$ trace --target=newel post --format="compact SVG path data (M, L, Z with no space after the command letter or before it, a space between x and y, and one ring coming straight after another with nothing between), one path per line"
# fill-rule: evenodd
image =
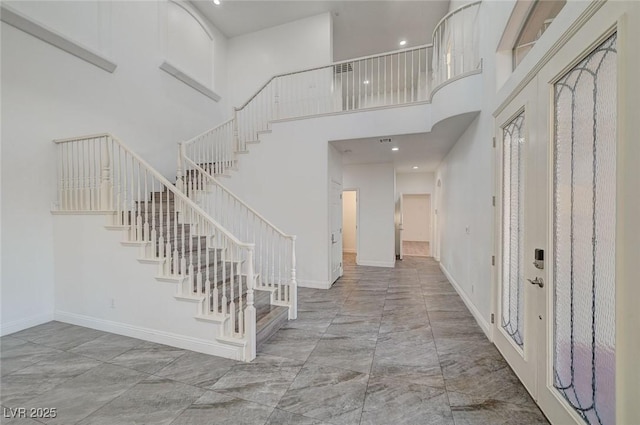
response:
M296 235L291 236L292 244L292 264L291 271L290 294L290 300L289 319L293 320L297 318L297 291L296 268Z
M176 187L180 192L184 193L185 191L183 175L184 167L184 163L183 159L184 157L185 147L183 142L179 142L179 151L177 161L176 183Z
M112 209L113 187L111 162L109 146L110 137L105 137L104 143L101 144L101 167L100 200L100 209L106 211Z
M252 361L256 356L256 348L257 343L256 336L256 312L254 304L254 287L255 283L254 260L254 255L255 245L251 244L247 249L247 274L246 278L247 282L247 305L244 311L244 315L245 333L247 344L246 348L245 361Z

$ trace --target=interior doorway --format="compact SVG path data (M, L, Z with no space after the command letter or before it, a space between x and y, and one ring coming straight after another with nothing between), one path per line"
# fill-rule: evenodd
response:
M344 264L357 264L358 244L358 237L357 233L358 225L358 190L345 190L342 197L343 203L343 248Z
M427 257L431 256L431 195L429 194L402 194L401 206L401 227L400 238L402 256L412 256Z

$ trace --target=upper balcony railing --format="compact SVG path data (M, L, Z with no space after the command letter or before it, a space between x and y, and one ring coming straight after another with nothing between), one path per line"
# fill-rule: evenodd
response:
M245 150L247 142L255 141L259 132L267 130L270 122L274 120L295 118L314 115L356 110L374 107L395 105L428 100L431 87L429 73L431 62L431 45L425 45L378 55L338 62L327 66L274 76L253 96L243 105L234 111L237 119L238 145L239 150Z
M479 35L478 17L481 1L477 1L462 6L452 11L442 18L433 32L433 51L432 84L434 88L462 75L481 69L482 65L479 52Z

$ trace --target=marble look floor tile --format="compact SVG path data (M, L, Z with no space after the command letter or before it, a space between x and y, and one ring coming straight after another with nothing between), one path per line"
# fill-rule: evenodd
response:
M338 315L333 320L330 326L326 329L326 333L338 336L345 336L361 338L373 338L377 337L380 326L380 318L376 317L362 317L342 315Z
M275 408L273 411L266 424L264 425L330 425L329 423L325 422L319 420L296 414L279 409Z
M37 344L24 340L15 338L11 339L3 339L1 348L0 361L0 372L2 376L9 374L60 353L61 351L53 348Z
M455 322L457 321L445 322L440 321L438 322L432 322L432 331L435 338L456 338L469 340L470 339L486 338L485 334L479 326L474 322Z
M185 350L163 345L150 343L145 343L122 354L110 360L110 363L134 369L143 372L152 374L160 370L184 354Z
M447 377L447 372L443 370L445 374L445 385L448 391L461 393L477 399L491 399L516 404L531 405L533 401L524 387L510 368L505 363L504 367L484 373L478 373L478 368L470 369L451 378Z
M417 366L395 365L386 365L383 363L373 363L370 375L377 378L392 379L399 381L438 388L445 388L444 379L440 366Z
M277 407L287 411L318 419L338 425L351 425L359 423L368 379L368 375L356 372L323 366L305 365L281 400Z
M432 425L453 425L454 421L448 402L446 391L441 388L437 388L378 377L372 377L369 381L362 416L361 425L386 425L390 424L401 425L427 424Z
M43 422L38 422L30 418L24 418L17 417L13 418L9 418L7 419L3 418L1 422L4 425L41 425L42 423ZM7 415L11 415L11 413L7 413Z
M240 364L240 362L233 360L205 354L187 351L176 360L155 373L155 375L191 385L204 388L209 388L214 384L235 365Z
M3 406L10 407L20 407L25 402L56 387L64 382L100 365L98 361L85 357L66 352L61 352L45 359L38 363L19 370L2 378L2 385L0 389L0 399Z
M330 325L337 312L337 311L333 314L327 315L322 312L299 311L297 319L288 321L284 324L284 328L306 329L318 332L324 332Z
M205 391L195 387L158 377L150 377L140 382L80 422L81 425L133 425L143 424L168 425L186 408L195 402Z
M69 326L60 329L53 333L39 337L33 340L34 343L45 345L62 350L69 350L73 348L102 336L106 335L106 333L98 330L76 326Z
M374 358L374 365L379 366L387 366L398 365L415 366L432 367L439 366L439 360L434 342L426 338L420 338L418 331L410 331L406 332L392 333L381 335L378 341Z
M325 334L320 340L308 359L309 362L365 373L369 373L374 354L376 347L376 339L358 338Z
M277 332L267 341L261 345L260 350L261 353L290 358L305 361L315 348L323 333L319 331L311 331L307 329L283 328Z
M11 334L12 337L18 338L30 341L34 342L33 341L39 338L55 333L73 325L61 322L56 321L53 321L29 328L15 333Z
M24 406L28 408L36 408L49 406L57 408L57 417L49 419L40 419L41 422L49 424L60 424L64 425L73 424L81 420L149 376L147 374L109 364L102 364L75 378L68 380L49 391L25 403Z
M251 363L238 364L233 367L210 388L214 391L239 398L270 406L276 406L293 381L303 365L303 361L261 354Z
M104 361L107 361L133 348L140 346L144 342L140 340L115 334L107 334L75 347L70 350L71 352Z
M540 410L534 403L524 405L509 403L493 399L475 399L466 395L453 392L449 393L449 397L452 407L451 406L456 425L483 425L487 424L496 425L549 425L549 423Z
M180 414L170 425L225 425L229 424L238 425L260 425L265 424L274 408L225 395L212 391L206 391L199 399Z
M423 329L430 332L429 319L426 312L415 313L411 313L395 311L388 311L390 310L384 312L381 321L379 332L380 334L384 334L394 332L403 332Z
M426 306L428 311L468 311L467 307L457 294L449 294L445 295L426 295L425 298Z

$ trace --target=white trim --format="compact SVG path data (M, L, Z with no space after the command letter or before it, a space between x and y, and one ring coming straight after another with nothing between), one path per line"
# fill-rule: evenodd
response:
M75 210L70 211L62 210L52 210L49 212L53 215L99 215L112 216L117 212L112 210L79 210L75 211Z
M357 262L357 265L362 266L384 267L392 268L395 267L395 260L389 261L380 261L360 260L360 258Z
M60 33L4 4L0 5L0 20L45 42L79 58L100 68L112 74L117 67L116 63L108 59L103 55L83 45Z
M440 268L465 304L476 320L476 321L483 331L489 340L489 341L493 342L492 326L489 324L476 307L466 293L460 286L442 263L439 263Z
M164 60L162 64L158 67L162 70L166 72L182 82L203 94L218 103L221 99L221 96L216 93L211 89L204 84L200 82L195 79L168 62L167 60Z
M133 325L101 319L79 314L61 311L56 311L54 316L56 320L63 322L139 339L167 345L188 350L242 361L242 351L216 342L212 333L212 340L205 340Z
M281 123L302 120L318 118L348 114L376 111L406 107L411 107L429 104L431 104L431 100L425 100L423 101L419 101L393 105L386 105L375 107L348 110L324 113L320 114L302 116L298 117L284 118L272 120L269 123Z
M357 254L355 253L357 253L357 249L343 249L343 253Z
M297 280L297 286L299 287L315 289L330 289L331 285L333 284L328 281L308 280Z
M48 313L29 317L2 324L0 328L0 336L4 336L12 334L16 332L49 322L54 320L54 316L53 312Z

